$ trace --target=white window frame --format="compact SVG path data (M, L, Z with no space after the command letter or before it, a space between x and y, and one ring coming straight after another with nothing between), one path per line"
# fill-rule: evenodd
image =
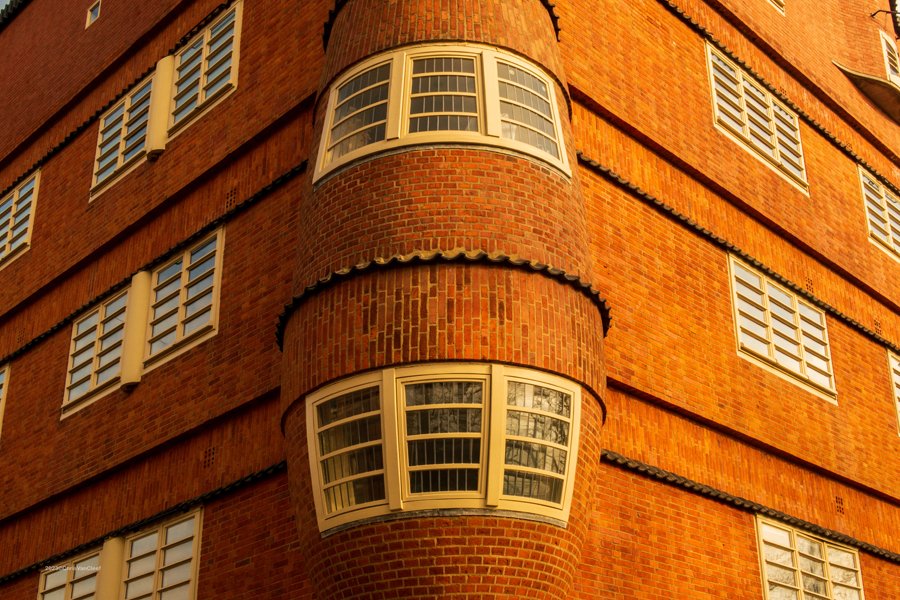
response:
M888 367L890 375L892 394L896 411L898 430L898 434L900 434L900 356L888 351Z
M0 436L2 436L2 430L5 406L10 377L10 368L9 364L0 365Z
M125 539L120 598L127 600L134 598L146 598L145 592L129 596L129 583L152 574L152 589L149 598L155 599L160 598L161 593L176 586L181 586L186 580L188 585L188 598L196 598L199 567L202 525L202 511L196 510L188 514L162 523L155 527L129 536ZM191 535L191 558L178 560L171 564L165 565L165 551L188 541L187 537L178 539L173 542L166 542L166 535L169 530L193 518L193 527ZM164 571L172 569L173 565L189 564L189 579L178 581L174 584L164 585ZM133 556L134 544L155 533L157 537L156 548ZM130 565L155 557L153 570L140 572L135 576L130 576Z
M734 327L738 355L792 383L797 384L829 402L836 403L837 393L825 313L798 295L732 255L728 255L729 281L731 288ZM795 359L801 364L797 371L776 357L784 352L783 347L777 344L776 337L787 339L784 335L780 335L773 324L777 319L783 323L782 329L791 328L796 329L796 338L787 341L798 346L798 354ZM753 289L763 297L762 304L742 295L737 284L739 267L760 278L761 286ZM790 298L791 306L787 308L792 312L793 323L789 324L774 314L771 308L773 294ZM807 373L811 370L830 377L830 387L818 382ZM763 314L763 319L756 318L740 306L756 306L755 310ZM766 348L766 352L754 348L744 339L754 339ZM817 339L810 333L810 329L821 329L821 338ZM817 360L825 363L827 370L822 369L813 364ZM824 347L824 356L812 345L818 344ZM811 321L809 315L815 315L820 321L816 324ZM751 282L744 282L745 287L753 287ZM754 328L764 333L752 332Z
M869 240L875 245L894 259L900 262L900 196L860 166L858 168L863 206L865 212Z
M887 80L900 87L900 51L898 48L896 40L883 31L879 31L880 37L882 54L885 65L885 71Z
M38 596L38 600L55 597L59 591L63 591L63 600L99 600L98 587L101 553L101 549L95 549L63 563L44 570L40 576ZM60 582L53 581L49 590L48 581L62 578Z
M555 79L538 66L510 53L476 44L427 44L379 54L353 67L330 85L326 110L326 119L320 140L314 182L342 166L383 151L411 145L450 143L487 145L538 159L555 167L570 177L571 172L565 148L559 108L557 103ZM413 60L429 58L456 57L475 60L476 95L478 131L435 130L410 133L409 128ZM339 89L352 79L383 64L389 64L387 111L384 139L362 146L333 159L328 155ZM555 157L534 145L504 136L497 66L499 62L506 63L530 75L546 87L547 96L542 100L549 103L550 117L543 115L543 119L551 121L553 137L559 156Z
M320 389L307 397L307 437L316 511L320 531L364 519L408 511L442 509L499 509L532 514L567 522L577 467L581 408L581 391L579 385L561 377L529 369L493 364L435 363L387 369L348 378ZM478 489L417 493L410 489L404 386L417 383L442 382L480 382L482 386L482 403ZM331 481L331 485L383 474L385 498L357 504L351 502L328 513L322 462L339 453L356 450L368 446L381 446L382 467ZM551 448L555 443L537 438L507 433L507 414L513 411L542 415L566 423L567 445L554 445L566 453L564 473L514 464L505 465L507 442L532 444ZM334 452L322 454L318 435L327 427L338 426L378 415L380 419L381 438L343 447ZM331 422L325 427L318 427L317 408L329 401L366 388L377 388L379 392L379 409ZM519 382L568 396L570 413L566 416L533 408L508 405L507 389L510 382ZM532 497L506 494L503 489L505 474L511 471L558 479L560 502ZM461 435L451 433L442 437L457 438Z
M754 156L804 194L808 196L808 183L798 115L779 100L767 89L712 45L706 44L708 75L711 88L714 127L730 139L747 150ZM748 108L747 97L747 88L751 88L757 96L757 104L764 104L767 112L765 117L752 117L759 111ZM733 75L724 72L718 61L732 71ZM761 145L769 146L770 152L763 151ZM766 141L762 141L762 131L769 137ZM751 127L750 122L757 123L757 128ZM793 164L793 169L784 164Z
M797 591L797 600L834 600L834 586L858 591L858 600L865 600L858 549L841 545L799 529L757 515L755 522L762 583L766 600L775 598L770 594L770 586ZM821 581L826 588L824 592L807 592L804 579L811 581ZM855 573L857 584L834 580L841 571ZM794 584L777 580L778 572L783 577L793 571ZM852 559L853 566L842 565L839 560ZM817 576L812 565L818 565L824 575ZM788 538L786 543L775 539L775 535ZM809 549L818 546L820 555ZM792 564L785 564L788 555ZM804 569L803 565L810 565L809 570Z
M168 128L171 138L179 131L215 106L237 88L239 67L243 4L241 0L225 11L184 45L174 56L172 84L169 95L170 103L168 113ZM231 45L229 74L222 86L210 93L205 89L209 86L208 75L210 71L207 61L210 53L210 42L216 42L212 38L212 32L224 21L232 17L234 21L231 27L233 32ZM179 75L182 58L190 53L196 45L200 45L200 73L196 105L179 116L183 108L176 105L182 93L178 89L179 84L190 79Z
M40 184L40 171L38 170L20 184L16 188L0 198L0 270L30 248ZM21 216L27 208L28 213L23 221ZM14 237L14 233L18 227L21 231ZM24 222L24 229L21 229Z
M145 338L144 362L148 370L152 366L169 358L179 355L215 335L218 329L218 323L225 235L224 229L220 228L214 232L203 237L201 241L194 243L152 271L151 292ZM157 292L176 280L180 282L177 287L177 320L174 327L175 340L164 348L157 350L153 350L153 343L161 337L160 333L153 334L153 326L166 318L154 314L157 307L163 305L165 301L157 298ZM185 334L185 325L194 320L198 313L187 316L187 308L207 291L211 291L210 319L194 331ZM206 271L195 281L190 281L190 270L204 262L214 252L211 288L202 288L204 293L188 299L188 289L210 271ZM176 278L175 273L160 284L159 276L180 261L181 265ZM201 249L214 239L213 252L204 254L191 262L193 253Z

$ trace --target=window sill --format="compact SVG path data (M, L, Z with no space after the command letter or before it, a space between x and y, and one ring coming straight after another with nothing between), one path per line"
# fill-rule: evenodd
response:
M187 337L174 343L170 346L145 359L143 373L147 373L174 358L190 350L211 338L215 336L217 332L217 327L213 324L209 324Z
M753 351L743 346L739 346L738 351L738 355L742 358L751 362L790 383L802 388L816 396L837 406L837 394L836 390L826 388L774 362L767 357L764 357Z
M61 421L76 413L111 393L123 387L119 376L102 384L89 391L77 399L64 403L61 409L60 421Z

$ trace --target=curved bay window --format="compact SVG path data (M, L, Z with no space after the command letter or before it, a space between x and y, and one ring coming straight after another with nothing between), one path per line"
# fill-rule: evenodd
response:
M327 121L322 137L315 180L341 165L380 151L406 145L433 143L470 143L491 145L531 155L559 168L568 175L570 171L563 147L559 114L552 80L537 66L502 51L473 45L457 46L430 44L379 55L356 66L332 85L327 108Z
M434 509L496 509L531 513L564 521L568 516L576 460L581 388L568 380L532 370L495 365L473 364L433 364L392 369L358 376L328 386L307 398L310 459L320 531L362 519L406 511Z

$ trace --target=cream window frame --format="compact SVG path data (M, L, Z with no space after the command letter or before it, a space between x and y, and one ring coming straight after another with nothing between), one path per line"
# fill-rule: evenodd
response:
M891 379L892 394L891 395L894 401L897 416L898 434L900 434L900 356L890 352L888 352L888 367Z
M10 368L9 364L0 365L0 436L2 436L2 430L5 406L10 376Z
M865 212L869 240L880 249L896 260L900 261L900 197L885 185L860 166L858 168L863 206Z
M844 546L806 532L757 515L755 522L761 580L766 600L775 600L770 593L770 585L795 591L797 600L835 600L834 587L858 591L858 600L864 600L864 589L858 551L854 548ZM784 576L793 571L794 584L769 579L769 573L776 573L781 571ZM857 584L835 581L834 577L842 571L846 573L855 573ZM806 580L823 582L826 588L823 593L806 589ZM773 529L787 537L787 543L783 543L766 536L767 530L771 533ZM853 566L842 565L838 560L840 556L852 558ZM815 573L816 568L804 569L803 565L819 565L823 571L821 577ZM790 555L791 565L777 561ZM818 556L809 548L814 548L818 545L820 552ZM771 549L767 555L766 548Z
M40 171L38 170L15 188L0 199L0 270L30 248L35 215L40 185ZM27 209L27 213L23 220L22 215Z
M581 408L581 390L579 385L567 379L535 370L494 364L470 363L430 363L421 365L393 368L351 377L324 387L306 397L308 448L317 518L320 531L366 519L411 511L444 509L505 510L536 515L564 522L568 520L577 465ZM478 489L415 493L410 488L404 387L408 385L435 382L479 382L482 386L482 405ZM538 413L538 409L508 405L508 386L510 382L524 383L569 396L570 415L566 418L568 435L564 472L552 475L561 482L560 501L504 493L504 474L508 470L545 474L542 469L506 463L506 441L527 441L549 446L538 438L516 436L506 432L507 413L512 410ZM327 427L349 422L368 413L363 413L320 427L317 418L317 407L351 393L374 387L378 387L381 419L381 439L347 446L335 452L322 454L318 436ZM340 483L383 473L385 498L360 504L350 504L327 513L326 488L335 485L333 480L326 486L322 463L335 454L371 445L381 445L382 468L354 474L336 481ZM457 438L457 433L428 435L432 438ZM459 463L434 463L443 466Z
M97 0L91 4L87 11L85 26L85 30L92 25L95 21L99 19L101 8L101 0Z
M770 3L783 15L787 13L785 13L786 5L785 0L770 0Z
M728 255L729 282L731 289L734 328L738 356L745 359L790 382L795 384L832 403L837 403L837 393L826 320L824 312L791 291L734 256ZM775 338L783 339L797 348L794 359L800 366L798 371L777 358L780 352L790 358L783 345L779 346ZM830 381L829 387L816 381L808 374L811 371L826 375ZM756 286L739 275L740 268L759 278L760 284ZM750 297L739 290L738 281L744 286L762 297L761 302ZM779 315L771 308L773 303L782 307L782 311L791 313L792 323L788 323L787 318ZM766 352L753 348L750 342L744 340L754 340L766 348ZM787 329L794 329L797 335L791 340L783 332ZM791 306L787 306L772 296L779 296L789 299ZM821 338L814 338L811 329L821 329ZM813 323L810 314L819 318L819 323ZM824 348L824 352L814 348L815 343ZM816 362L826 364L825 370L817 366ZM753 310L762 313L762 317L752 315Z
M149 313L146 325L144 359L145 371L181 354L212 337L217 333L219 312L225 235L224 228L220 228L169 259L152 270L150 288ZM185 334L185 325L193 321L200 312L188 315L187 311L189 306L205 295L207 291L211 292L211 303L209 307L210 320L197 329ZM211 287L205 288L196 296L188 298L188 289L204 278L210 271L205 271L194 281L189 280L191 269L204 263L213 254L213 258ZM154 351L153 344L164 336L159 333L154 335L152 327L168 318L172 313L177 315L174 327L175 339L164 348ZM165 317L154 316L155 309L174 297L174 291L162 301L156 298L157 292L177 280L181 283L176 287L178 300L175 313L167 312ZM191 262L192 253L204 248L211 240L215 240L212 251ZM159 276L180 261L181 266L177 273L167 277L161 286Z
M120 599L125 600L136 598L158 600L163 592L182 586L186 581L188 585L188 599L196 598L201 544L202 522L203 513L200 509L129 536L125 538L121 576ZM166 552L183 544L191 537L191 552L189 558L182 558L165 565ZM172 542L166 541L168 531L175 528L193 518L193 528L190 536L177 539ZM149 592L139 592L135 595L129 595L129 584L149 575L152 582L150 596L144 596ZM166 584L165 571L172 571L179 566L187 564L189 573L188 579L178 581L173 584ZM155 534L157 540L154 548L133 556L135 543ZM135 576L130 576L130 565L145 561L153 556L154 566L152 570L140 572Z
M490 146L535 158L555 167L567 176L572 176L566 152L559 109L556 96L556 81L537 65L504 51L475 44L438 44L432 43L379 54L355 66L343 74L330 85L326 107L326 118L319 145L314 182L341 167L384 151L421 144L473 144ZM476 97L478 131L444 130L409 132L413 61L425 58L444 58L475 59ZM351 80L364 73L389 63L387 110L384 139L366 144L336 158L329 156L335 111L338 104L338 90ZM556 157L534 145L504 136L502 121L497 65L502 62L527 73L546 86L547 97L542 99L549 104L550 116L540 115L550 122L559 156ZM448 93L436 92L440 96Z
M898 48L896 40L883 31L879 31L881 44L882 55L885 65L886 78L895 85L900 86L900 51Z
M39 579L38 600L102 600L97 593L99 578L101 554L101 549L96 549L48 569L42 571ZM58 583L55 579L62 579ZM48 581L52 587L48 588ZM89 590L82 589L87 586Z
M129 287L91 309L73 323L68 363L66 385L61 413L63 418L89 405L101 397L123 386L132 386L140 381L142 368L143 335L148 312L150 276L148 272L139 272L133 276ZM74 398L71 391L76 384L73 380L73 372L88 364L92 365L88 375L89 388ZM100 364L103 356L111 353L119 349L118 364L119 368L115 375L103 381L99 381L98 373L112 364ZM88 345L78 349L79 340L86 338L93 331L94 340L91 346L90 363L83 361L76 365L76 355L88 350ZM115 316L121 316L122 322L113 329L101 332L103 325ZM121 330L121 339L108 348L101 348L102 342L115 336ZM125 301L124 306L110 315L108 309L123 297ZM96 316L96 322L91 328L80 331L81 325Z
M206 113L237 89L240 58L240 46L243 16L243 0L240 0L192 38L173 56L171 88L169 95L168 124L169 138L173 137L187 125ZM213 37L213 31L233 14L233 19L229 69L225 83L211 93L206 90L210 85L208 75L222 64L223 57L219 57L219 62L210 69L208 63L211 44L222 38L222 32L217 33L217 37ZM182 116L176 118L183 108L178 106L178 101L184 91L179 92L178 85L190 80L179 75L180 61L186 55L198 44L200 54L198 86L196 104L193 108L186 110ZM214 83L222 79L220 73Z
M712 101L713 124L715 128L747 151L803 193L808 196L808 184L798 116L739 66L712 46L707 44L707 65ZM756 109L749 106L748 99L751 95L755 100ZM766 115L761 115L760 106L765 107ZM768 147L770 152L763 151L762 146ZM763 141L763 132L769 137ZM786 164L793 165L793 169Z

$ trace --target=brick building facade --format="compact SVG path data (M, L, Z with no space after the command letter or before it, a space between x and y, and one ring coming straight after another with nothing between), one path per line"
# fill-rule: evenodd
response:
M0 597L14 600L267 598L892 599L900 597L900 223L900 19L891 0L450 0L152 0L10 0L0 13L0 356Z

